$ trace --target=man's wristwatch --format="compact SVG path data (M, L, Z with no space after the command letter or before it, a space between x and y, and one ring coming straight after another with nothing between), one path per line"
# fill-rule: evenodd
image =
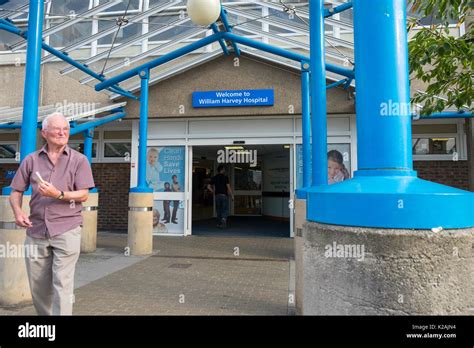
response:
M62 200L64 197L64 192L62 191L60 191L60 194L57 198L57 199Z

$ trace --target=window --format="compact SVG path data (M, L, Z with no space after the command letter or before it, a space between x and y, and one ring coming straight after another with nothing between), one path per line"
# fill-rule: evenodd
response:
M124 131L104 131L103 136L103 159L107 161L116 161L121 162L126 161L130 158L131 154L131 131L126 130Z
M104 141L104 158L121 158L130 157L131 151L131 142L118 142Z
M18 144L16 143L0 143L0 160L8 161L8 162L17 160L16 159L16 154L18 150Z
M84 154L84 143L82 142L70 142L69 145L71 148L83 154ZM97 142L93 142L92 149L92 158L95 159L97 158Z
M461 119L461 121L454 123L448 123L448 121L442 121L438 123L434 121L428 121L434 123L423 123L419 120L412 125L412 153L415 160L460 160L464 158L465 149L463 144L465 141Z
M452 137L447 138L432 137L428 138L412 138L412 149L414 155L452 155L457 153L456 146L456 138Z

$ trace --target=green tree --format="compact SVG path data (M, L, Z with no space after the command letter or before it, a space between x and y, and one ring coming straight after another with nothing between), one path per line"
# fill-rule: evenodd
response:
M425 93L416 92L412 102L423 105L421 113L426 115L452 108L473 112L473 101L474 91L473 87L474 67L474 23L467 23L468 16L474 8L474 0L409 0L409 7L411 11L431 21L430 25L420 28L420 18L410 18L409 23L409 31L417 27L417 32L409 43L409 59L411 76L428 84ZM457 24L458 28L466 22L465 34L459 37L453 36L450 32L450 25L451 19L459 19ZM436 98L443 95L444 99Z

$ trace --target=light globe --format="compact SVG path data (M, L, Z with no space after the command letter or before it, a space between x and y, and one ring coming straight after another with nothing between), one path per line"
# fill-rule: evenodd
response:
M219 17L221 9L221 5L220 0L188 0L187 5L187 11L189 16L194 23L203 26L207 26L215 22Z

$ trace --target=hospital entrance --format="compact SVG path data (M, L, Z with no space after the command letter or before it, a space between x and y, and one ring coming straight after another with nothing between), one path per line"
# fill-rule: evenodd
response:
M292 189L290 146L285 144L277 145L239 145L217 146L192 146L192 235L235 236L290 237L291 231L290 211L289 207ZM234 195L234 199L228 196L229 215L226 228L218 227L215 199L213 194L208 188L212 177L217 174L217 168L221 165L225 167L225 172Z

